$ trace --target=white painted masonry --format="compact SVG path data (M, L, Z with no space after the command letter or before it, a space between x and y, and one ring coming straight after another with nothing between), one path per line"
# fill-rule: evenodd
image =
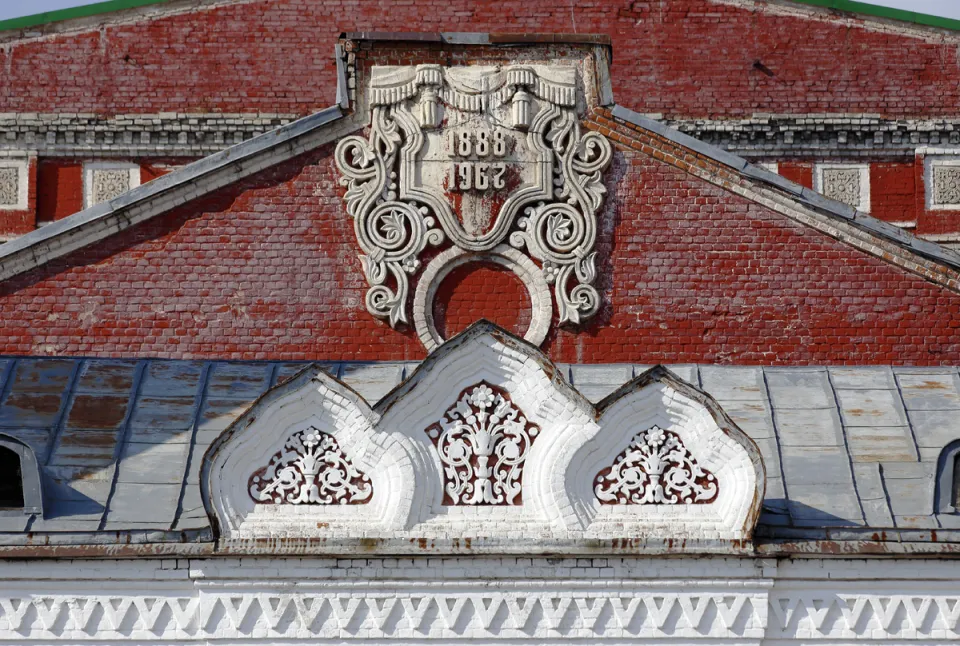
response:
M0 561L0 640L5 642L114 644L120 642L197 644L347 643L374 640L410 644L433 643L606 643L734 644L867 643L945 644L960 638L960 562L939 560L787 559L692 557L677 559L621 558L284 558L106 561Z
M562 545L565 552L582 553L601 541L690 539L714 544L716 552L739 553L752 538L766 481L759 448L729 420L710 397L661 368L643 374L596 406L556 377L557 369L537 348L484 321L434 351L410 378L372 408L349 387L321 370L309 370L278 388L240 417L208 451L203 469L207 509L217 520L223 545L241 551L264 540L281 550L309 547L310 553L353 552L401 554L423 553L418 541L428 541L440 553L459 553L460 543L468 540L474 553L541 554ZM301 504L299 492L330 476L337 483L345 471L303 461L289 438L311 429L330 435L338 446L326 465L348 460L373 486L361 504ZM708 472L714 495L702 505L670 499L670 487L688 481L694 471L680 458L656 455L640 460L646 448L634 445L638 433L655 427L676 437L683 454ZM636 491L652 490L657 503L627 504L626 500L603 501L596 491L598 475L631 446L636 462L617 476ZM286 470L266 476L298 494L291 500L253 499L250 485L272 458L283 453ZM485 412L470 412L462 397L479 386L501 390L507 399ZM460 437L439 451L428 430L442 423ZM483 504L459 503L459 495L490 487ZM516 489L509 502L490 505L505 486ZM510 428L530 423L537 427L531 437L515 442L525 431ZM470 420L453 429L451 410ZM494 429L501 415L506 428Z

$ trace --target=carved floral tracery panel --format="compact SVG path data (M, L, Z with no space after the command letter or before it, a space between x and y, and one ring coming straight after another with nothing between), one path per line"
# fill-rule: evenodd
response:
M302 505L366 504L372 496L373 488L368 476L358 470L344 454L333 436L314 427L291 434L283 448L274 455L266 466L258 470L250 477L249 486L250 495L257 503Z
M406 67L373 67L369 91L371 114L369 137L346 136L336 148L336 162L347 190L344 199L354 225L367 283L366 306L372 315L387 319L392 327L406 322L410 284L421 267L421 255L428 246L450 244L469 252L489 252L504 242L525 252L539 263L545 281L552 285L560 322L578 323L596 313L600 296L595 288L597 213L606 194L601 175L613 159L610 143L597 132L581 132L578 111L578 78L576 67L525 65L500 67L419 65Z
M718 484L714 475L700 466L676 434L654 426L635 435L628 447L618 455L611 466L600 471L596 478L595 493L601 504L616 505L664 504L706 504L715 500L719 492Z
M529 422L523 413L510 399L506 391L485 382L481 382L464 390L455 404L448 409L439 422L425 429L438 451L443 471L444 505L522 505L522 480L524 464L540 430L538 426Z
M19 202L20 188L20 169L17 167L0 167L0 206L15 206Z

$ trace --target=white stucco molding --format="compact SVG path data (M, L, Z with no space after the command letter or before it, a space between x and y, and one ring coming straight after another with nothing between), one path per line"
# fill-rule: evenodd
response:
M497 553L524 554L660 550L675 541L678 552L742 552L749 548L764 491L764 471L759 451L709 396L660 366L644 373L595 407L563 378L551 361L534 346L483 320L438 348L408 378L372 408L341 382L314 368L269 392L222 434L206 454L202 474L203 495L222 550L241 552L253 545L273 544L279 552L330 553L362 549L372 553ZM602 471L618 488L618 496L602 500L596 483ZM326 454L300 443L308 431L328 439ZM271 477L286 493L255 500ZM264 472L267 463L285 465L288 471ZM642 444L653 428L663 441ZM349 496L342 487L352 477L357 486Z

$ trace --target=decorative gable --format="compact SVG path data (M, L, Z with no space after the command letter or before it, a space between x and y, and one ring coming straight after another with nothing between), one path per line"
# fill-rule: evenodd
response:
M646 372L594 407L561 377L551 362L536 348L483 321L442 346L372 409L345 385L315 368L266 394L212 445L204 464L205 502L226 547L266 540L325 552L363 545L376 552L404 553L412 550L498 552L590 551L680 538L699 548L738 550L752 536L765 483L759 451L707 395L660 367Z

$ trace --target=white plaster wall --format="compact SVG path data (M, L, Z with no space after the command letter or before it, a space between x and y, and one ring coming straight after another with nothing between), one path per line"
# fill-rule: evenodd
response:
M724 557L646 558L357 558L143 559L119 561L0 561L0 643L171 643L347 643L368 640L403 643L598 643L743 644L878 643L945 644L960 639L960 562L951 560L817 559L784 560Z

